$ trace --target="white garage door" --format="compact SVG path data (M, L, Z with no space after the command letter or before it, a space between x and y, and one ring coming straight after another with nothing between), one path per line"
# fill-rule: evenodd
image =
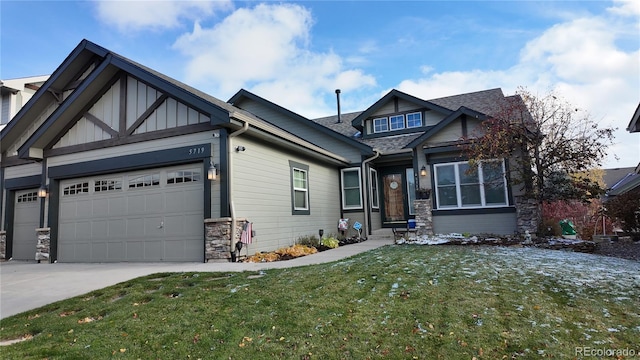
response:
M107 175L63 181L60 186L60 203L58 249L58 260L65 262L169 261L204 261L203 184L202 168L197 165L191 165L129 173Z
M36 251L37 239L36 229L39 227L40 211L39 200L37 196L37 189L30 189L28 190L16 191L15 198L15 205L13 233L13 245L12 258L15 260L34 260Z

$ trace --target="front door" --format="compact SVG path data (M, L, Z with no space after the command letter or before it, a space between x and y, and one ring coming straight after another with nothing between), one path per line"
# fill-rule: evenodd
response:
M386 223L401 222L406 220L404 202L405 198L404 194L403 177L402 173L391 173L382 176L383 184L384 207L383 222Z
M387 171L382 171L381 183L383 195L382 217L383 225L392 226L401 224L404 225L408 219L413 217L413 201L415 197L414 175L413 168L409 167L405 168L394 168Z

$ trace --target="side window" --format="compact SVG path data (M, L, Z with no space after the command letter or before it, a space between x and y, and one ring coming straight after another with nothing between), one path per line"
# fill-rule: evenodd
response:
M362 209L361 183L360 168L341 169L342 195L343 209L347 210L354 209Z
M303 164L292 161L289 161L290 169L291 194L292 212L293 215L310 215L309 196L309 169L308 165Z
M370 188L371 192L370 196L371 202L371 207L374 209L379 209L379 203L378 182L378 175L377 170L373 169L370 169Z

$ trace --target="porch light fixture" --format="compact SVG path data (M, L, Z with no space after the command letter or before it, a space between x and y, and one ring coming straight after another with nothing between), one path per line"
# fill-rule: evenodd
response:
M207 179L212 181L216 181L217 179L218 172L217 165L211 162L211 164L207 172Z
M40 198L46 198L48 193L48 189L46 185L42 185L38 190L37 193L37 197Z
M427 170L425 166L423 165L420 170L420 176L424 177L427 176Z

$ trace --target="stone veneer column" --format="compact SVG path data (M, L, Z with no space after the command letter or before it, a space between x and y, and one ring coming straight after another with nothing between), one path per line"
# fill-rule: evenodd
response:
M6 260L6 231L0 231L0 260Z
M231 261L231 225L232 221L231 217L223 217L225 218L204 219L206 240L205 249L205 261L207 262L211 260L222 260ZM240 240L241 233L244 225L248 220L243 218L238 218L236 221L236 242Z
M540 209L535 199L527 198L520 196L514 197L516 210L517 222L517 230L522 236L527 230L534 238L538 230L538 226L540 219Z
M430 199L416 199L413 204L415 212L416 228L416 235L420 236L423 235L433 235L432 204Z
M38 240L36 247L35 260L41 263L41 260L45 260L49 261L50 257L50 228L37 228L36 231Z

